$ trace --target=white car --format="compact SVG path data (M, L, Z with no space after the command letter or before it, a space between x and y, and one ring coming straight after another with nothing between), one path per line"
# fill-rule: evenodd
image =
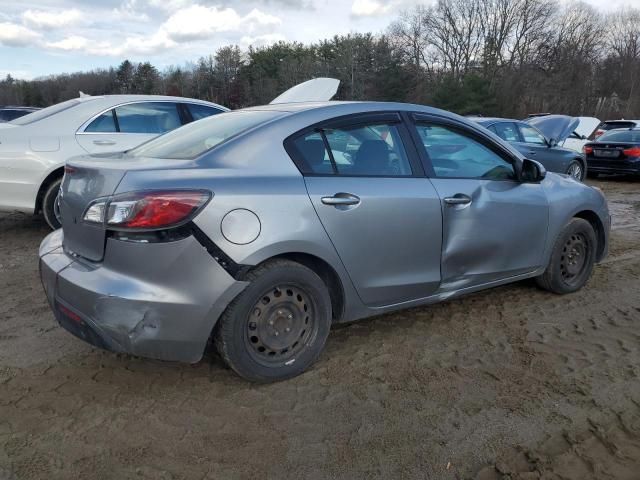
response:
M129 150L159 135L192 121L230 110L217 104L188 98L148 95L107 95L103 96L84 96L63 102L0 125L0 211L20 211L28 213L43 213L46 221L53 228L59 228L59 223L55 214L55 202L67 159L78 155L111 153Z

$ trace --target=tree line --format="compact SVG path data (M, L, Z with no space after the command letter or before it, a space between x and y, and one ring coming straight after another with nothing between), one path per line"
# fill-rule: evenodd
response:
M125 60L118 67L44 77L26 81L7 77L0 82L0 103L46 106L77 96L79 91L93 95L127 93L174 95L205 99L233 108L267 103L287 88L314 77L327 76L342 80L337 99L398 101L427 104L465 114L497 115L521 118L530 113L546 112L594 116L601 118L640 118L640 9L626 7L605 15L588 4L577 2L566 4L552 0L439 0L435 5L420 5L400 13L383 34L355 33L337 36L314 43L281 42L268 46L243 50L236 45L225 46L193 63L159 70L149 62L135 63Z

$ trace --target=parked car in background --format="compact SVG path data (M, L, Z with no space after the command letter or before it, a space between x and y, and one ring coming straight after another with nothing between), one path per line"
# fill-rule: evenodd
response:
M572 131L564 141L558 143L558 145L581 153L583 147L595 133L596 130L601 123L600 119L593 117L575 117L578 119L578 123L573 132ZM529 114L525 122L532 118L537 117L550 116L550 113L536 113L534 114Z
M14 106L0 106L0 123L8 122L16 119L40 109L36 107Z
M63 228L47 236L40 248L40 272L46 294L61 326L86 341L105 349L161 359L198 362L211 338L228 366L248 380L266 382L290 378L306 370L322 352L331 324L450 299L463 294L532 277L545 289L561 294L577 291L588 281L594 264L606 255L609 227L607 201L600 191L566 177L545 172L544 167L476 123L445 111L416 105L367 102L283 103L225 113L185 126L120 155L69 159L59 198Z
M524 121L501 118L475 117L469 118L491 131L510 143L526 157L537 160L549 171L566 174L579 181L584 180L586 173L586 163L581 153L571 149L560 146L575 129L580 122L574 117L569 117L554 115L542 115L532 117Z
M631 128L640 127L640 120L629 120L621 119L619 120L608 120L600 123L593 136L591 139L596 140L608 130L617 129L627 129Z
M609 130L604 133L596 141L588 143L584 146L584 151L588 165L589 173L592 176L596 176L602 173L619 174L627 174L640 175L640 127L626 129L619 129Z
M126 151L159 135L196 120L227 111L225 107L208 102L186 98L148 95L120 95L88 96L84 95L34 112L7 123L0 124L0 210L33 213L42 212L47 223L53 228L61 226L55 214L55 201L63 175L64 162L71 157L84 154L104 154Z

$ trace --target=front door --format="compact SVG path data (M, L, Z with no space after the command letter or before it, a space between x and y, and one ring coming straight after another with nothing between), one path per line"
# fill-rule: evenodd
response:
M518 182L512 165L507 155L491 147L490 142L469 130L427 120L419 120L415 126L431 171L432 182L441 200L443 220L442 265L442 290L455 289L487 283L530 272L538 268L542 263L548 223L548 205L545 193L540 184Z
M372 120L360 119L352 125L315 129L298 137L292 143L305 177L308 194L321 221L364 303L371 306L389 305L428 296L439 288L440 281L440 257L442 233L441 211L439 197L428 178L416 175L416 160L414 147L407 139L407 131L395 114L391 120Z

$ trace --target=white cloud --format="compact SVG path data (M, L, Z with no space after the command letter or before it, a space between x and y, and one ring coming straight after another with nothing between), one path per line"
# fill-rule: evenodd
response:
M250 13L244 16L239 15L233 8L208 7L200 5L193 5L178 11L172 15L168 19L161 27L173 39L177 41L185 41L209 38L217 33L224 32L236 32L245 31L252 32L258 29L278 25L282 22L278 17L266 13L254 8Z
M59 41L53 42L49 42L45 43L45 47L53 49L66 51L79 50L85 49L89 45L89 41L87 38L80 36L73 35L63 39Z
M38 42L41 36L40 34L30 29L23 26L8 22L0 23L0 44L7 45L5 46L19 47L29 46Z
M80 23L83 19L83 15L78 9L70 9L57 12L53 12L38 10L28 10L23 13L22 17L25 24L34 28L46 29L67 27Z
M364 17L369 16L375 16L384 14L389 12L391 8L391 4L385 4L378 0L354 0L351 9L351 14L354 16Z

